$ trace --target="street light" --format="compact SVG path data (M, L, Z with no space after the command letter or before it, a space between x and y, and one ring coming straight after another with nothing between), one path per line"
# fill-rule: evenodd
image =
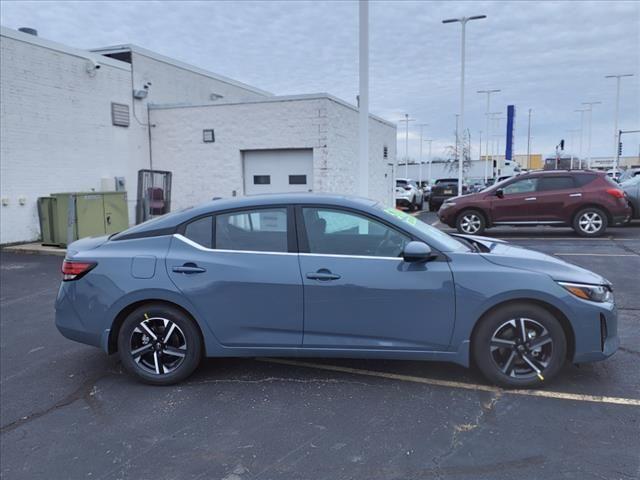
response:
M497 152L495 143L496 142L492 141L491 146L491 159L490 157L492 172L492 177L495 177L495 173L493 165L495 155L498 155L499 152ZM489 115L491 121L489 124L491 129L493 126L491 122L495 122L496 118L497 118L496 115L500 115L504 112L491 112L487 115ZM495 135L491 135L492 138Z
M591 169L591 147L592 141L591 143L592 137L592 115L593 105L601 104L603 102L597 101L593 102L582 102L583 105L588 105L588 145L587 147L588 151L588 160L587 164L589 169Z
M574 149L575 148L574 141L574 134L580 132L580 130L578 129L573 129L571 130L567 130L567 133L571 134L570 135L570 139L571 151L570 155L571 155L570 165L570 169L573 169L573 165Z
M582 168L583 145L584 127L584 113L588 111L588 109L577 109L573 111L580 114L580 127L579 150L579 168Z
M428 142L429 146L428 155L428 182L430 186L431 184L431 175L432 157L431 152L432 154L432 139L426 139L423 141Z
M422 187L422 168L423 160L422 162L423 156L423 129L425 126L429 126L429 124L419 124L420 128L420 137L419 158L419 184L421 189Z
M618 119L619 115L620 89L620 82L621 78L633 76L635 74L620 74L616 75L608 75L604 78L616 78L616 98L614 132L614 137L615 159L613 169L613 174L614 179L618 168L619 158L619 150L618 146L619 142Z
M488 176L488 164L489 160L488 155L489 140L490 134L490 120L489 116L490 108L490 97L492 93L497 93L502 91L499 89L494 89L490 90L481 90L476 93L487 93L487 106L485 115L486 117L486 146L485 157L486 155L485 164L485 174L484 179L486 185Z
M405 179L409 179L408 170L408 158L409 160L408 154L409 132L409 122L414 121L415 121L415 119L411 119L409 118L409 114L405 114L405 119L400 120L399 122L406 122L406 126L405 149Z
M443 24L454 23L460 23L462 28L461 29L461 83L460 106L460 130L464 133L464 92L465 70L465 45L466 25L468 21L482 19L486 18L486 15L478 15L474 16L448 19L442 21ZM458 194L461 195L462 191L463 163L464 159L459 160L458 179Z

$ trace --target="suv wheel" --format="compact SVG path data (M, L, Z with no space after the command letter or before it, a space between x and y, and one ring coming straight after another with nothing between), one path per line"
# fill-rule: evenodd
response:
M554 378L565 363L567 347L564 331L556 317L540 306L524 303L518 303L505 306L496 310L481 320L472 339L473 356L476 364L485 377L492 382L501 386L511 388L535 387Z
M202 354L202 340L201 335L193 320L178 309L170 306L156 303L141 306L128 315L121 327L118 336L118 350L121 361L125 369L143 382L156 385L170 385L181 381L188 377L199 364Z
M606 230L608 223L607 215L601 209L593 207L589 207L580 211L575 215L573 223L573 228L580 236L589 237L596 237L602 235Z
M483 214L475 210L466 210L459 214L456 219L456 228L459 233L470 235L478 235L483 233L486 227L486 223Z

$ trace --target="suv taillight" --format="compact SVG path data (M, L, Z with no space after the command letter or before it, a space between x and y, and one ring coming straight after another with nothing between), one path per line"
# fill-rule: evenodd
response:
M616 188L608 188L610 189L606 189L606 193L616 198L624 198L624 191Z
M64 260L62 267L63 281L70 281L79 279L95 267L98 263L84 262L79 262Z

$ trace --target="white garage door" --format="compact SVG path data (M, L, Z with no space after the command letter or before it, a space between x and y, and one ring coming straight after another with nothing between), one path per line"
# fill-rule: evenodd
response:
M256 150L243 152L244 182L245 195L271 193L304 192L312 192L313 180L313 149L284 149L282 150Z

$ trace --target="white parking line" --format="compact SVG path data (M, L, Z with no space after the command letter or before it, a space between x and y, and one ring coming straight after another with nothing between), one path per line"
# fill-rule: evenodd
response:
M392 380L416 383L442 387L491 392L509 395L517 395L586 402L633 406L640 406L640 399L592 395L557 392L542 390L505 390L493 386L437 379L369 370L333 365L281 359L267 358L257 358L258 361L337 372L351 374L382 378Z
M434 226L435 226L439 224L440 222L441 221L437 220L429 225Z
M552 255L561 256L594 256L617 257L636 257L640 256L640 255L636 254L617 254L597 253L555 253Z

